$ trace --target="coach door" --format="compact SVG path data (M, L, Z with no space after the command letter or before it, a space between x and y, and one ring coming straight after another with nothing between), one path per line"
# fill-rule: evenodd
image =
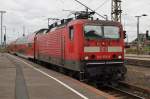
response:
M75 27L71 26L69 28L69 56L71 60L74 56L74 28Z
M64 65L65 61L65 38L61 33L61 64Z
M36 34L34 38L34 59L38 59L38 46L37 41L38 37L37 36L39 35Z

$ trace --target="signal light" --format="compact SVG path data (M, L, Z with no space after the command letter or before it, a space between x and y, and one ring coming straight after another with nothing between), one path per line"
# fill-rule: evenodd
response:
M126 31L123 31L124 40L126 37Z

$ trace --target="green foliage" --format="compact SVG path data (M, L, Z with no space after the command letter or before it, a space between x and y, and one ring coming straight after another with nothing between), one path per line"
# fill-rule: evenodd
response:
M144 51L149 52L150 52L150 46L146 46L148 47L144 47Z
M136 54L137 53L137 49L131 48L127 49L126 48L126 53L129 54Z
M0 48L0 53L4 53L8 51L4 48Z
M140 49L140 54L149 54L150 52L150 46L147 46L142 49ZM129 54L137 54L137 49L135 48L128 48L130 49L126 49L126 53Z

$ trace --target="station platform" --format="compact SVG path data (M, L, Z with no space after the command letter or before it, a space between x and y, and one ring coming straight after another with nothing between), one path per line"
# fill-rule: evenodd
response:
M131 59L144 60L150 61L150 55L142 55L130 54L125 54L125 58L127 59Z
M49 69L47 69L41 66L29 61L12 55L5 53L0 53L0 99L115 99L114 97L108 94L94 88L86 84L69 77Z

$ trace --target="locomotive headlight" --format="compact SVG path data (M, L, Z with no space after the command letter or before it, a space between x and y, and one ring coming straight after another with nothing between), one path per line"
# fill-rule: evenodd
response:
M87 56L85 56L84 59L87 60L90 58Z
M119 54L118 59L121 59L123 57L120 55Z

